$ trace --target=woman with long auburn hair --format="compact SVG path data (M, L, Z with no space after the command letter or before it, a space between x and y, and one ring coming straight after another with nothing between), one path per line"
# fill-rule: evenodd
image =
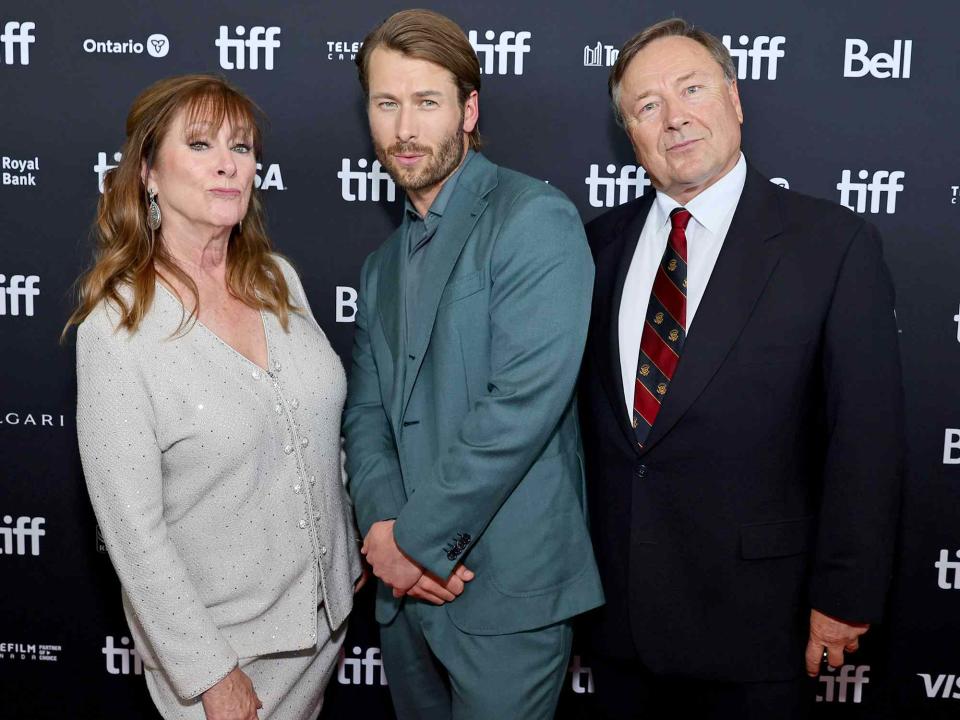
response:
M96 247L93 265L79 280L79 302L66 327L77 324L78 441L89 494L111 558L121 582L123 605L136 647L143 659L148 689L162 716L169 720L304 720L316 718L343 639L355 589L363 582L350 506L342 481L340 418L347 385L342 365L310 311L302 285L289 263L272 251L254 181L257 161L262 155L259 110L249 98L216 75L186 75L158 81L138 96L128 114L122 160L105 178L94 230Z

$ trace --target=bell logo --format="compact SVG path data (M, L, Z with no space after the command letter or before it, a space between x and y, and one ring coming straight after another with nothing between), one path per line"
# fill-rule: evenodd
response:
M376 647L368 647L364 653L360 646L353 646L352 652L353 657L347 658L345 651L342 647L339 656L337 680L340 684L349 685L374 685L387 686L388 682L380 656L380 649Z
M29 45L34 43L36 39L32 32L36 28L36 24L31 21L22 22L14 21L7 21L3 27L3 31L0 35L0 42L3 46L3 56L5 65L29 65Z
M585 183L589 188L589 202L592 207L612 207L616 204L623 204L629 201L642 196L645 187L649 187L651 183L642 167L633 165L624 165L618 169L616 165L610 163L606 167L607 177L600 177L598 164L590 164L590 175L585 179Z
M30 540L30 555L37 557L40 553L40 538L46 534L42 527L46 519L42 517L35 517L21 516L16 519L15 526L13 517L5 514L2 519L3 523L0 527L0 555L14 555L23 556L27 554L27 540Z
M120 637L121 648L114 646L114 636L106 636L105 646L101 649L106 658L106 671L112 675L143 675L142 659L134 647L129 647L131 640L125 636Z
M863 77L869 74L877 79L898 78L906 79L910 77L912 53L912 40L895 40L892 54L878 53L871 58L868 54L868 43L861 39L846 39L845 46L844 71L843 77Z
M869 212L873 214L880 213L882 199L886 197L885 210L886 214L894 214L896 207L896 195L905 188L899 181L905 178L905 172L880 170L874 172L871 179L867 182L871 176L869 170L859 170L858 177L862 182L851 182L851 170L843 170L841 180L836 187L840 192L840 203L849 209L859 213L867 212L867 202L869 197ZM855 195L855 201L851 201L851 194Z
M581 665L581 657L578 655L573 655L568 671L571 675L571 689L576 694L594 694L594 686L591 668Z
M396 197L396 187L388 173L384 172L379 161L375 159L367 172L368 161L362 158L357 160L356 164L359 170L351 170L352 163L350 159L344 158L337 176L341 181L341 193L342 199L349 202L358 201L379 201L381 197L381 188L385 187L386 200L392 202Z
M281 27L251 26L247 39L243 37L247 31L241 24L235 27L237 39L231 39L228 26L222 24L219 28L219 36L215 43L219 50L219 63L222 68L228 70L260 69L260 55L262 49L264 57L264 70L274 70L274 52L281 44L277 37L281 32Z
M523 75L523 56L531 51L531 47L527 42L533 35L527 31L502 31L499 36L492 30L488 30L484 33L484 37L487 42L480 42L477 30L470 30L468 34L469 42L473 47L479 59L482 73L489 75L494 74L505 75L509 73L510 59L513 58L513 64L512 75Z
M740 47L734 48L732 44L732 36L724 35L722 39L737 67L737 78L741 80L746 79L749 65L749 79L756 80L761 78L764 61L767 63L766 80L776 80L778 60L786 55L781 47L785 42L785 36L773 36L759 35L754 37L752 43L748 35L740 35L738 39Z
M939 674L935 676L931 674L921 673L916 674L923 680L926 694L928 698L932 698L939 697L943 699L960 699L960 675L950 674Z
M956 428L945 428L944 441L943 464L948 465L955 465L960 464L960 429ZM958 331L958 341L960 341L960 331ZM960 322L960 314L958 314L957 320Z
M336 322L341 323L353 322L356 318L358 293L354 288L347 286L336 286Z
M831 669L820 674L819 681L824 687L822 696L819 692L816 698L816 702L841 703L850 702L856 704L862 703L863 686L870 683L867 673L871 670L869 665L856 666L847 664L837 669ZM848 691L852 685L852 693Z
M21 312L21 298L23 302L23 314L29 317L34 315L34 298L41 294L37 285L40 279L36 274L27 276L18 274L9 276L9 280L4 274L0 274L0 316L19 316ZM8 284L4 288L4 283Z

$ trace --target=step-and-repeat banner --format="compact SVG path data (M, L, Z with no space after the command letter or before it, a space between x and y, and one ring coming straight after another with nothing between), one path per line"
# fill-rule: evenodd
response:
M348 362L360 264L398 222L403 198L373 156L353 60L366 31L403 4L376 0L355 3L234 0L144 2L3 0L0 11L0 700L3 720L156 718L145 692L142 666L123 619L118 586L87 499L76 448L74 346L57 340L71 306L71 284L90 257L89 231L105 173L119 161L126 110L139 91L160 77L198 71L218 72L253 96L271 118L256 181L268 209L271 237L299 269L314 311L340 355ZM745 113L744 140L746 156L776 183L844 204L880 227L898 295L909 447L898 560L888 621L868 634L862 650L817 683L818 718L877 718L900 706L903 717L960 716L960 244L960 163L958 6L927 0L916 2L684 2L487 0L429 3L465 28L482 66L481 123L489 158L549 182L569 195L585 219L653 190L610 113L605 80L621 44L641 27L678 14L720 36L733 53ZM369 591L363 592L328 697L326 718L392 718ZM575 649L558 717L591 718L591 659Z

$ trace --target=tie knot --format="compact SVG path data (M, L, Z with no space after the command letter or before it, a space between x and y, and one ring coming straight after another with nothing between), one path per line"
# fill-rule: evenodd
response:
M685 209L679 207L670 212L671 225L673 230L679 230L684 231L691 217L691 213Z

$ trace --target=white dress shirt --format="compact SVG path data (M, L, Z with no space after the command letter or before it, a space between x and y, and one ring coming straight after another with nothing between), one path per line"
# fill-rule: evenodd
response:
M619 313L620 364L628 419L632 418L635 381L640 347L650 293L668 240L670 229L670 212L681 205L666 194L657 192L643 228L625 280ZM692 216L686 228L688 266L686 311L687 327L689 331L720 252L744 186L746 175L746 163L743 153L732 170L684 206Z

